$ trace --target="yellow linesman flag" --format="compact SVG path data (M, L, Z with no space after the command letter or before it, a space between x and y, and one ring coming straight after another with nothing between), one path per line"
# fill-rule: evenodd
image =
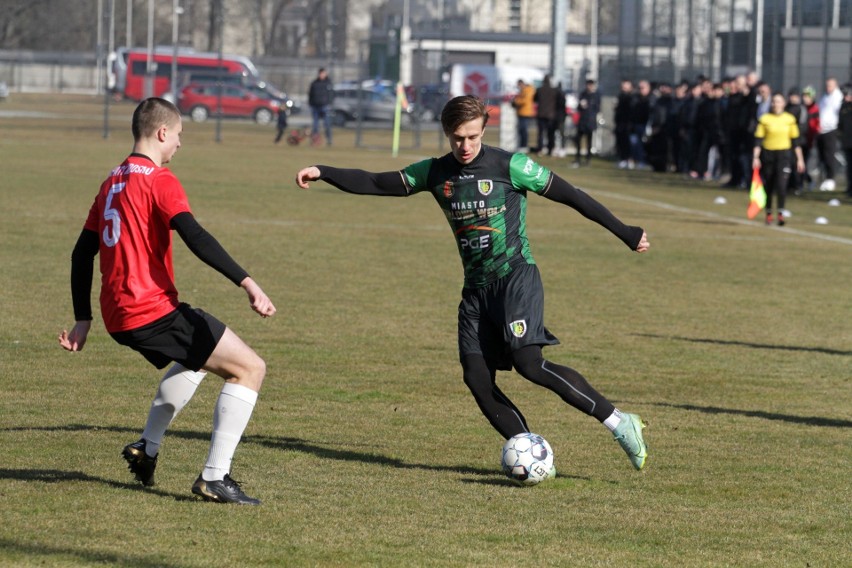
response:
M399 102L403 110L408 110L409 104L404 88L401 82L397 82L397 91L396 95Z
M749 203L747 211L747 217L751 219L755 218L761 210L765 208L767 198L759 168L754 168L749 194Z

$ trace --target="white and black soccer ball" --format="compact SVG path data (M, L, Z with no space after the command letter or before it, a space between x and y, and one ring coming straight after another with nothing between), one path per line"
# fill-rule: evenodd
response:
M526 432L514 436L506 441L502 450L502 470L512 480L521 485L535 485L549 478L553 470L554 456L550 445L542 436L532 433Z

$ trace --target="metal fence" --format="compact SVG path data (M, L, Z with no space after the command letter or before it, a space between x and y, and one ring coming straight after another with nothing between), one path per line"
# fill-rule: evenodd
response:
M611 29L602 32L617 34L618 54L600 61L601 77L678 81L682 79L692 80L700 74L715 80L753 70L764 80L780 90L808 84L819 86L831 75L842 83L852 78L852 0L621 0L619 15ZM606 90L617 85L603 85Z

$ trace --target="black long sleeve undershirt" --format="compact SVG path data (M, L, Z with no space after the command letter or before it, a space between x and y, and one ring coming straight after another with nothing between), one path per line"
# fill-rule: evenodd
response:
M552 175L551 183L542 196L555 201L570 206L586 218L599 224L610 231L626 244L632 250L636 250L644 232L641 227L625 225L603 205L581 190L558 176Z
M225 250L218 241L201 226L190 212L184 212L176 215L170 220L170 225L178 234L193 254L205 263L219 272L238 286L249 275Z
M75 317L75 321L92 321L91 292L94 269L94 258L99 252L99 238L97 232L83 229L80 234L71 256L71 281L72 303Z
M402 178L400 171L373 173L358 169L345 169L322 165L317 166L320 171L320 179L341 190L350 193L362 195L396 196L403 197L409 195Z
M637 249L644 230L640 227L625 225L604 206L584 192L558 176L552 174L551 183L543 195L549 199L572 207L585 217L599 224L614 234L633 250ZM345 169L319 165L320 179L343 191L359 195L406 196L408 192L399 171L373 173L358 169Z
M204 229L188 211L174 216L170 224L191 251L202 261L222 274L238 286L249 275L224 249L217 240ZM72 253L71 280L72 304L76 321L92 320L91 297L92 282L94 270L94 258L99 252L99 236L96 232L84 229L81 233Z

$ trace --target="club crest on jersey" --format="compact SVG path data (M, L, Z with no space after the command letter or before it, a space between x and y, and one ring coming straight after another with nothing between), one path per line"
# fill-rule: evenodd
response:
M493 180L478 180L478 189L480 193L484 196L488 196L491 192L493 188Z
M443 192L445 197L450 199L453 195L454 191L453 182L449 180L447 180L444 185L443 188Z
M527 324L525 320L517 320L510 323L510 328L513 335L518 338L522 338L526 334L527 330Z

